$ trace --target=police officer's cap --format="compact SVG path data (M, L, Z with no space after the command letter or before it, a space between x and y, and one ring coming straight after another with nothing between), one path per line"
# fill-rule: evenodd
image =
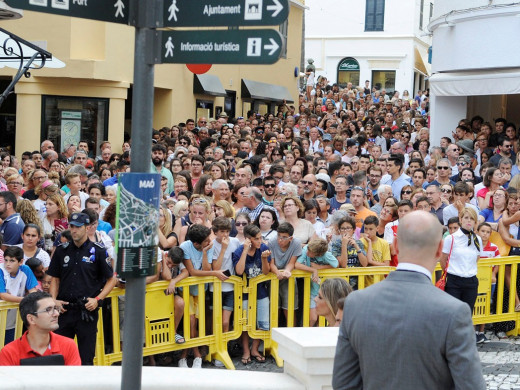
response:
M90 220L87 214L81 213L73 213L70 218L70 220L69 224L71 225L78 226L78 227L90 224Z

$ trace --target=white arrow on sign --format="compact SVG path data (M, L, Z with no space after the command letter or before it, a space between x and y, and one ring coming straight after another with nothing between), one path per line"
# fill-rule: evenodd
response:
M283 9L283 7L279 0L273 0L274 4L273 5L269 5L265 8L269 11L275 11L272 15L272 17L276 17Z
M270 45L264 45L264 49L267 50L272 50L267 54L269 55L273 55L279 47L279 46L276 42L276 41L269 37Z

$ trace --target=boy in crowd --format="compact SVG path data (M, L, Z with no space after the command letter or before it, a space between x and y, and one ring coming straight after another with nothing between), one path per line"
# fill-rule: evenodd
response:
M448 220L448 225L447 223L448 228L444 236L445 237L454 233L460 228L460 224L459 219L458 217L453 217Z
M14 246L8 246L4 252L4 263L0 263L0 299L9 302L13 302L20 303L27 292L29 293L38 291L36 289L38 283L32 271L27 265L23 265L24 254L21 248ZM16 309L8 310L5 334L5 345L14 340L16 320Z
M240 241L235 237L229 237L232 226L230 220L225 217L216 217L212 223L212 229L215 236L213 243L212 269L216 271L221 270L227 276L235 275L232 258L232 254L240 247ZM229 331L230 323L230 318L234 308L234 285L231 283L222 283L221 287L222 291L222 327L224 333ZM225 365L219 360L215 359L214 364L218 367L222 367ZM210 285L210 291L213 291L213 285Z
M64 197L64 202L67 204L69 198L73 195L80 197L81 203L81 210L85 208L85 203L89 196L84 192L81 191L82 187L81 178L78 173L68 173L65 177L65 181L66 185L70 191Z
M397 254L395 248L393 244L394 238L397 234L397 231L399 223L399 219L403 218L407 214L413 211L413 203L409 200L401 200L398 204L398 219L392 222L388 223L385 227L384 236L384 240L387 241L390 246L391 255L391 259L390 266L397 266L398 264Z
M184 257L182 269L186 268L190 276L215 276L224 282L228 277L221 271L211 271L212 254L211 231L208 227L198 224L194 224L188 229L187 236L188 240L182 243L180 247L184 252ZM189 300L190 316L190 333L191 337L197 337L198 298L199 285L190 286L190 296ZM198 347L192 348L194 355L194 359L192 368L201 368L202 364L202 358ZM179 367L188 368L186 356L187 357L188 350L184 350L179 361Z
M387 241L381 238L377 237L377 228L379 224L378 218L374 216L368 216L364 222L364 236L361 240L367 254L368 266L389 266L391 260L390 247ZM368 286L373 284L373 276L367 276L365 285Z
M328 250L328 244L326 240L322 239L314 239L302 249L302 253L297 260L295 267L297 269L306 271L312 273L310 304L309 327L313 327L317 320L316 304L314 298L318 295L320 278L319 279L318 270L323 269L337 268L339 264L338 260Z
M483 247L480 258L490 258L499 257L500 253L498 247L490 241L490 237L492 232L492 226L488 223L484 222L479 225L477 229L477 233L481 238ZM476 344L484 343L488 343L491 341L484 335L485 324L482 324L475 326L479 328L476 332ZM492 282L491 295L493 298L496 285L496 277L498 270L498 266L494 266L492 274Z
M302 247L299 239L293 238L294 228L291 224L285 222L280 224L277 231L278 233L277 237L272 237L268 244L270 250L274 261L271 261L271 272L275 274L279 280L279 304L283 310L286 319L288 322L288 280L291 276L291 271L294 269L297 258L302 254ZM294 296L294 301L295 305L294 310L298 310L298 291L295 285ZM288 323L288 326L294 326L294 321L293 324Z
M235 268L236 274L240 276L246 274L247 279L251 279L263 274L266 275L270 272L271 253L267 245L263 244L260 228L255 225L248 225L244 228L245 242L233 254L233 264ZM266 282L258 283L256 305L257 311L256 316L257 320L256 327L261 330L269 330L269 290ZM261 355L258 349L260 343L259 339L253 339L251 350L249 350L249 336L247 331L242 333L243 356L241 360L243 365L250 364L252 356L259 363L265 363L265 357ZM248 310L248 294L243 294L243 309Z

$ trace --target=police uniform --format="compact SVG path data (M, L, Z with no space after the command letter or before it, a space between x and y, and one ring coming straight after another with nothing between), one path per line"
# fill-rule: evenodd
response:
M95 298L101 291L107 282L113 275L113 270L108 261L108 256L105 248L102 244L94 243L87 239L79 248L72 242L63 244L57 247L53 256L47 273L54 277L59 278L59 287L57 299L69 302L69 306L63 306L67 311L61 314L59 318L59 328L56 333L72 338L77 337L81 360L83 365L92 365L95 351L98 315L98 310L89 311L84 308L83 298Z

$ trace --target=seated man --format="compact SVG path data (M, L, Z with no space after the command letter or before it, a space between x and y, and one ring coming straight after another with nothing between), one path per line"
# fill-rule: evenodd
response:
M64 365L81 365L78 348L72 339L53 333L59 327L58 323L59 311L54 300L50 294L38 291L29 294L21 300L19 307L21 317L24 324L28 329L22 337L6 345L0 352L0 365L4 366L9 365L21 365L21 360L54 355L62 355L64 360Z

